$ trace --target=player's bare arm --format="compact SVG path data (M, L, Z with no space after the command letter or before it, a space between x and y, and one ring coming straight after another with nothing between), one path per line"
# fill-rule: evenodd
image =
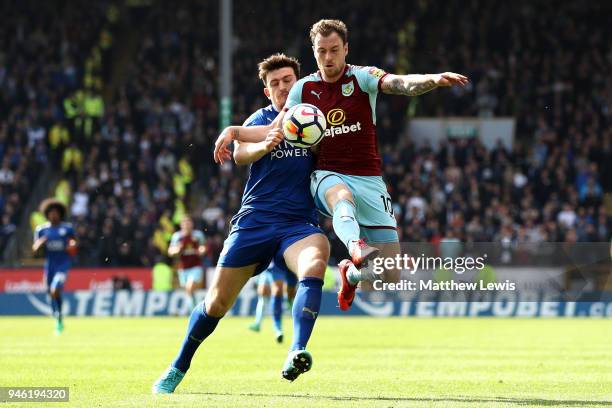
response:
M255 143L265 141L269 131L278 126L279 128L285 113L283 110L270 125L252 126L230 126L224 129L215 143L214 155L213 153L215 162L223 164L227 160L231 160L232 154L228 147L233 141Z
M227 160L231 160L232 154L228 147L232 142L237 141L256 143L264 140L267 133L271 128L271 124L266 126L253 126L249 127L239 126L230 126L224 129L215 142L215 147L213 155L215 162L223 164Z
M170 247L168 249L168 256L173 257L179 255L182 249L180 244L173 244L175 245L170 245Z
M273 128L268 133L264 141L256 143L252 143L235 141L235 145L233 157L237 165L244 165L252 163L258 160L273 150L275 146L282 142L283 138L283 133L281 129L277 128Z
M39 237L41 238L36 239L32 246L32 251L34 252L38 252L42 246L46 243L47 239L47 237L45 236Z
M428 92L438 87L449 87L455 85L465 86L468 82L468 78L460 74L448 72L437 74L422 74L400 75L389 74L383 78L381 85L381 89L384 93L391 94L411 96L417 96Z

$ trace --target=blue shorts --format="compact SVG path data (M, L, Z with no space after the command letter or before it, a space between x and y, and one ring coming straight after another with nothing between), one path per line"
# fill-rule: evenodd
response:
M360 235L370 243L385 243L398 242L397 223L393 211L391 198L384 182L380 176L364 176L346 175L335 172L323 170L316 170L311 175L311 192L318 210L327 217L332 217L332 211L328 208L325 198L325 192L330 188L338 184L343 184L350 190L355 201L355 215L360 228Z
M46 286L48 291L56 289L62 290L69 270L71 266L71 262L66 262L59 264L46 264L44 272Z
M322 230L313 224L305 221L285 222L274 224L261 224L256 226L242 227L233 226L224 244L217 266L236 268L257 264L254 275L258 274L267 268L273 259L277 267L287 270L283 255L287 248L296 242L313 234L323 234Z
M203 268L200 266L196 266L191 268L179 269L178 272L179 282L181 287L185 287L187 283L191 280L195 283L201 283L203 280Z

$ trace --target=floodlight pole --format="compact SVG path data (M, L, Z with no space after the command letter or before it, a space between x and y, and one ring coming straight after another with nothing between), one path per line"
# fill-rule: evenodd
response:
M232 0L219 0L220 10L220 60L219 83L219 125L221 130L231 124L232 109L231 102L232 89L231 85L232 71Z

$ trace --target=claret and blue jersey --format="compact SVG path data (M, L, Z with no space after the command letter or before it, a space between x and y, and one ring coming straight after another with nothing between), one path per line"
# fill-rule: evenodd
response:
M307 103L317 106L326 116L327 124L326 137L321 141L316 166L316 170L327 170L349 175L364 176L381 176L381 160L377 145L376 134L376 101L382 79L388 74L379 68L350 65L347 64L343 74L335 83L325 82L319 72L306 76L295 83L290 92L285 107L290 108L300 103Z
M398 242L397 225L391 204L391 198L382 177L381 159L377 145L376 124L376 101L386 72L376 67L351 65L347 64L341 76L334 82L325 82L320 72L309 75L296 82L289 93L285 108L290 108L300 103L307 103L316 106L325 114L327 125L325 136L320 143L310 189L318 209L326 216L332 216L333 210L327 206L325 195L330 188L338 184L343 184L353 194L356 218L360 227L360 236L373 243Z

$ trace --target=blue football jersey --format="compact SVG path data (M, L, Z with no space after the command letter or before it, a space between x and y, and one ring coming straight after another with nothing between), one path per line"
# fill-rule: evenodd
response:
M269 153L250 165L250 171L243 195L241 208L232 220L232 224L239 227L247 227L255 224L302 221L316 225L318 224L314 203L310 190L310 176L314 167L314 159L309 149L295 147L283 141ZM244 126L269 125L276 117L278 113L272 104L255 112L245 121Z
M69 239L74 238L74 231L72 225L68 223L61 223L56 226L53 226L49 223L45 223L36 228L34 239L37 239L44 236L48 238L45 244L45 253L47 265L59 265L71 261L71 257L66 251Z

